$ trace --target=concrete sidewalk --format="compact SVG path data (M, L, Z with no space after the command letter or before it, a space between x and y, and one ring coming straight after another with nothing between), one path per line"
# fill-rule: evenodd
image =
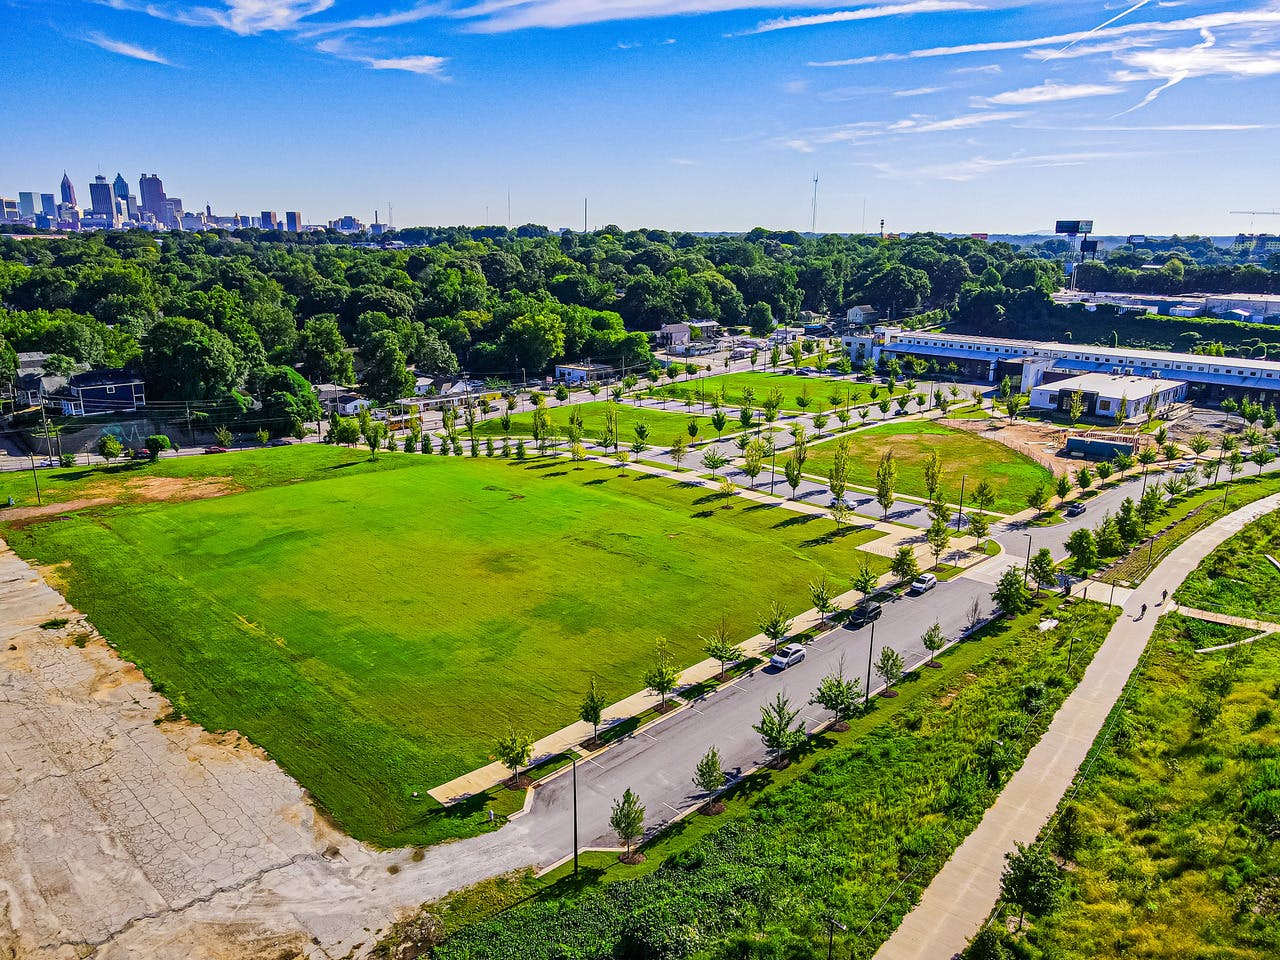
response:
M1170 609L1190 618L1227 625L1237 626L1267 633L1280 632L1280 624L1249 618L1219 613L1170 603Z
M964 841L925 890L920 901L875 956L877 960L944 960L962 951L981 928L998 899L1005 854L1013 851L1015 842L1032 843L1057 808L1142 655L1162 609L1156 605L1163 589L1172 593L1210 551L1253 520L1280 507L1280 493L1241 508L1193 535L1160 563L1143 584L1127 598L1121 614L1078 685L975 830ZM1147 616L1135 619L1142 603L1148 604Z

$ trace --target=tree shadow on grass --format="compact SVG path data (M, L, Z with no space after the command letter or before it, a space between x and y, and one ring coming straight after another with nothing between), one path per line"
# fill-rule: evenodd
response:
M584 482L584 485L602 485L608 482L610 478L596 478Z
M570 471L566 470L562 470L542 474L540 477L544 479L549 478L567 476Z
M811 522L818 520L827 519L821 516L813 514L793 514L793 515L773 525L773 529L779 529L805 525Z

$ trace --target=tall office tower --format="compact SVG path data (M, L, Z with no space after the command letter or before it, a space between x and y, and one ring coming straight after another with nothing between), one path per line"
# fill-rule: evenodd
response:
M96 217L114 218L114 195L112 186L103 175L97 175L90 185L90 195L92 214Z
M18 198L19 214L23 218L33 218L36 214L36 209L35 194L32 192L19 192Z
M286 227L288 232L295 233L301 232L303 224L302 216L300 212L286 212Z
M113 192L119 199L127 201L129 194L129 186L122 174L118 172L113 182Z
M127 212L127 219L138 222L141 218L137 195L128 194L125 200L125 204Z
M165 204L166 198L163 183L157 175L153 174L148 175L144 174L140 179L140 190L141 208L143 212L149 213L159 221L163 222L165 215Z
M273 211L262 211L261 216L261 227L265 230L274 230L279 229L279 219L277 213Z
M57 218L57 207L54 194L50 193L42 193L40 196L41 214L47 217Z
M171 227L179 227L184 211L182 199L174 197L166 197L164 215L160 218L162 222Z
M67 173L64 170L64 176L62 179L60 187L62 203L68 206L76 206L76 196L74 187Z

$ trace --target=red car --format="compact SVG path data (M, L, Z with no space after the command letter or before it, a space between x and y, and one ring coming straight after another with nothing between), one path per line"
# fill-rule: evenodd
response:
M227 448L219 446L210 446L205 448L203 452L206 454L219 454L228 452Z

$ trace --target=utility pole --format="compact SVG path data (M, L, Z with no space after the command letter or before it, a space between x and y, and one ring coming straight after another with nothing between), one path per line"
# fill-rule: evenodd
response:
M42 500L35 461L33 453L29 453L33 478L37 500L37 505L42 505Z
M811 207L811 234L816 234L816 217L818 189L819 178L816 172L813 179L813 191Z
M875 620L871 620L871 631L868 651L867 674L866 685L864 695L864 707L869 703L871 681L872 659L874 644Z
M574 866L573 870L575 877L578 872L579 862L578 817L576 763L576 752L572 757L572 778L573 800L573 852Z

